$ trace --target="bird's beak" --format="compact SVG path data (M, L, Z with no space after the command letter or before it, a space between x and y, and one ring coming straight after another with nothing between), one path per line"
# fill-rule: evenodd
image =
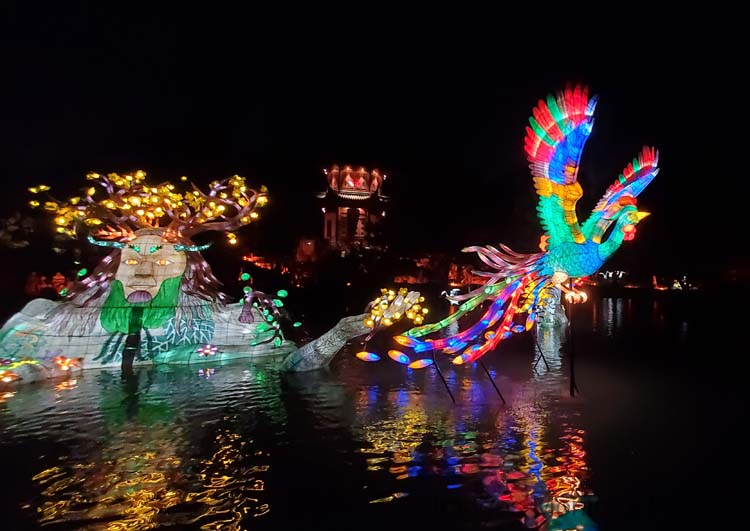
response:
M637 218L639 222L650 215L650 214L651 213L647 212L640 211L636 213Z

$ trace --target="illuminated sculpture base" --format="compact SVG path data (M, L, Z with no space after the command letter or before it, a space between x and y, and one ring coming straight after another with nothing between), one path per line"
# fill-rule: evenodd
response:
M239 321L243 306L238 303L204 308L205 319L193 319L189 326L183 326L181 330L174 330L174 316L161 328L140 330L140 346L132 366L164 364L199 364L240 360L266 363L284 370L297 372L325 368L346 342L371 331L363 323L365 315L344 318L331 330L319 338L301 347L289 340L265 341L264 320L260 312L253 307L254 322L247 324ZM71 303L60 303L44 299L35 299L10 319L0 331L0 358L30 361L14 368L12 372L24 383L63 376L80 370L121 367L128 334L106 332L102 326L98 315L89 317L94 321L89 334L83 335L52 333L51 315L62 306L71 306ZM84 312L91 313L91 308L74 308L72 319ZM63 369L59 363L60 358L74 360L71 366Z

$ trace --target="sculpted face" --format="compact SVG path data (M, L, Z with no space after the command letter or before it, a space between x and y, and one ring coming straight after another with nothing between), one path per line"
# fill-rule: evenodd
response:
M174 250L174 244L163 242L161 237L155 233L138 237L131 241L121 250L121 261L115 278L121 281L126 299L132 303L149 301L156 296L164 280L182 275L186 268L186 252Z

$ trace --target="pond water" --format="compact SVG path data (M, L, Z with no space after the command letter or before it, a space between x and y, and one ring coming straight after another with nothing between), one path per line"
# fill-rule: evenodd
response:
M515 337L484 359L507 404L502 402L480 364L454 368L447 357L437 358L456 401L455 406L435 369L409 370L392 362L364 363L354 357L360 345L347 345L327 371L283 376L268 368L244 364L146 368L126 378L117 371L88 371L74 380L30 385L0 395L0 466L5 474L1 506L8 522L4 528L135 530L146 529L523 529L522 516L561 508L555 502L582 510L575 515L602 529L726 528L744 520L741 508L743 389L747 366L737 331L722 332L723 323L710 323L708 308L720 303L697 295L603 298L575 309L573 349L564 334L549 331ZM571 359L577 392L571 397ZM384 355L390 343L370 347Z

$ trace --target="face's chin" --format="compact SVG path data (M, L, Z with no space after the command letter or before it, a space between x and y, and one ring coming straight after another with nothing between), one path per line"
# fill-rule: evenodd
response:
M142 290L134 290L127 296L126 300L131 303L142 303L150 301L153 297L148 291Z

